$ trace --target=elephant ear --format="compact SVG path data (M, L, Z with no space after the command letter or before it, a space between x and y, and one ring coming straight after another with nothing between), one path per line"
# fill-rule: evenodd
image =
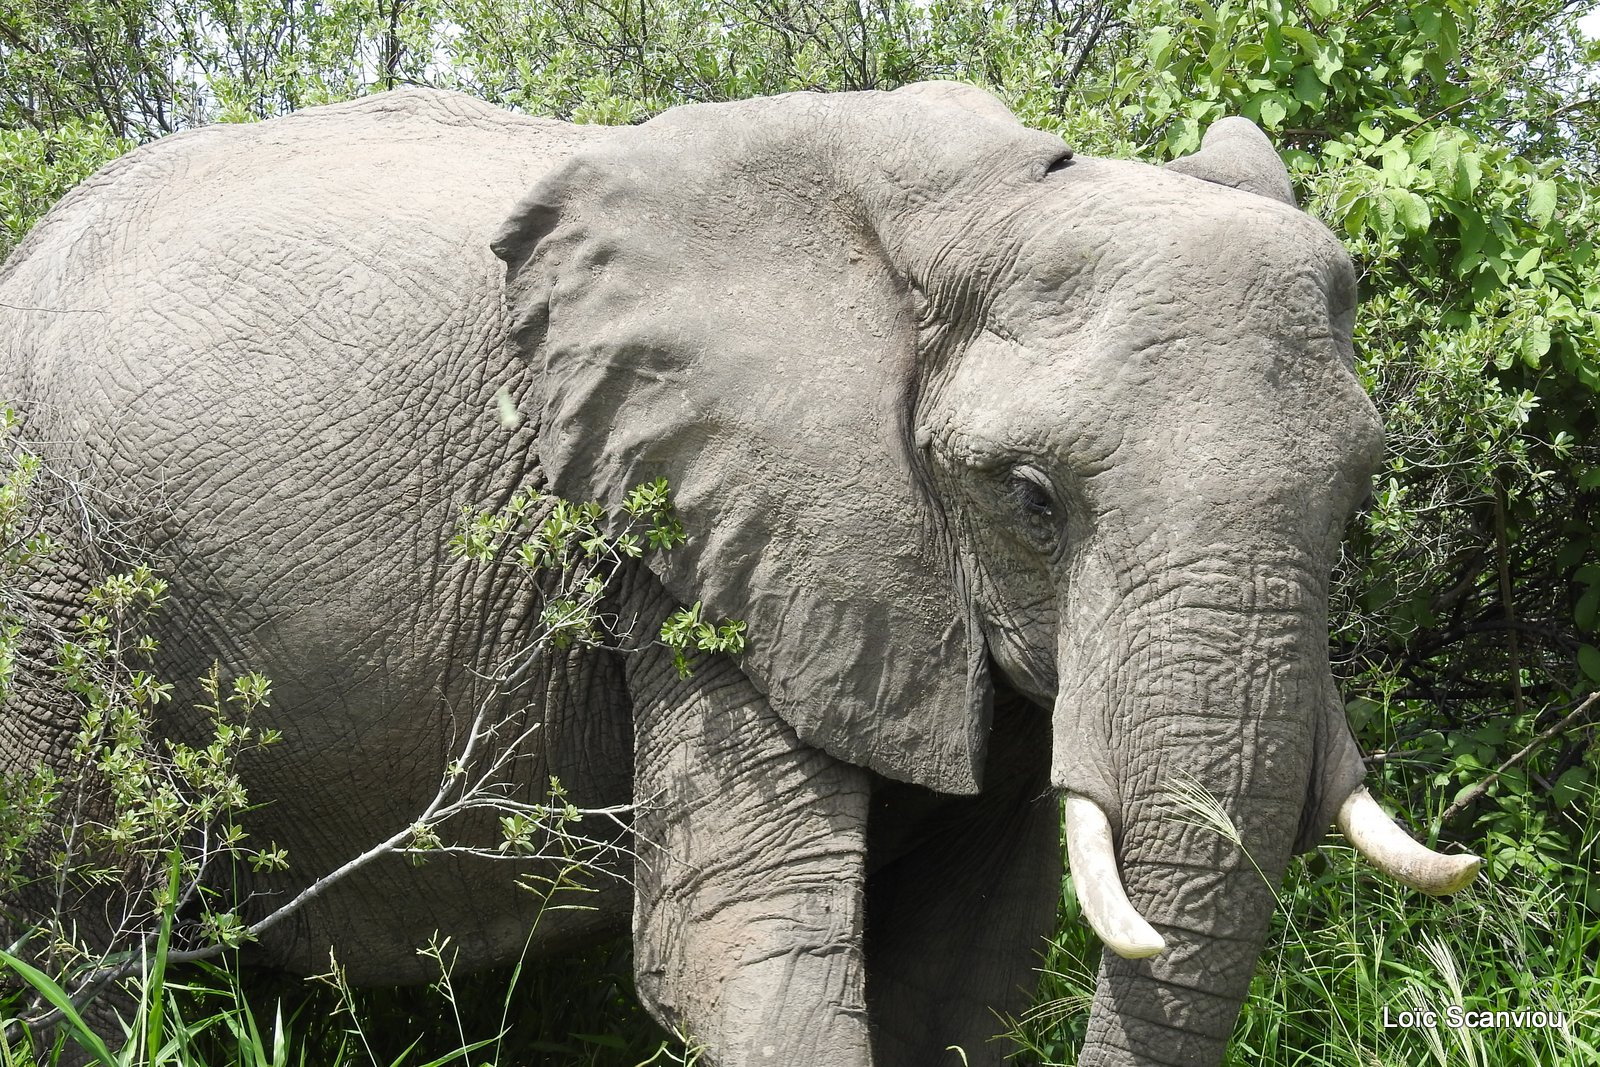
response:
M508 267L508 298L515 342L542 370L540 458L557 494L616 500L637 483L665 476L690 541L649 561L675 598L748 623L743 668L803 741L890 777L952 793L978 790L992 700L986 653L943 514L931 495L909 422L919 386L919 269L909 259L1001 175L1036 177L1067 152L1058 139L1023 128L992 97L965 86L926 86L890 93L784 97L680 108L586 148L550 173L520 204L493 244Z
M1166 164L1169 169L1214 183L1276 199L1293 206L1298 206L1283 162L1264 133L1251 120L1236 116L1221 119L1208 128L1198 152Z

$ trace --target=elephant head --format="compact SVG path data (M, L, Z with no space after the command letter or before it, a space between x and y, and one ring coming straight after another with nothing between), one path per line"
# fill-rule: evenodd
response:
M1086 912L1107 945L1082 1064L1218 1062L1265 936L1275 886L1294 850L1313 847L1343 805L1358 822L1373 810L1327 662L1327 585L1342 531L1381 454L1381 426L1353 371L1350 338L1356 288L1349 260L1328 231L1295 208L1284 169L1258 129L1241 119L1217 124L1199 153L1168 168L1074 157L1058 138L1022 127L993 97L963 85L927 84L888 93L789 97L676 110L569 158L526 198L498 238L519 343L542 371L540 457L557 493L614 498L646 478L668 477L691 544L651 563L670 594L749 622L744 671L803 742L886 777L953 794L979 791L997 686L1025 695L1052 724L1051 782L1068 797L1069 850ZM1455 888L1472 863L1424 854L1386 823L1376 850L1432 889ZM1238 840L1208 830L1175 797L1215 797Z

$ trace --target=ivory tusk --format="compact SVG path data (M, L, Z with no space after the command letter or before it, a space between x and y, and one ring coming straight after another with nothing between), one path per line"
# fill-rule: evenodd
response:
M1109 823L1104 813L1094 801L1079 795L1067 794L1065 801L1065 823L1069 869L1086 919L1105 945L1121 957L1135 959L1153 957L1166 948L1165 940L1138 912L1128 900L1121 880L1113 847Z
M1472 882L1482 865L1482 859L1468 854L1446 855L1434 851L1414 840L1386 814L1364 787L1359 787L1345 800L1338 813L1336 825L1352 846L1381 872L1398 881L1427 895L1442 896L1458 892Z

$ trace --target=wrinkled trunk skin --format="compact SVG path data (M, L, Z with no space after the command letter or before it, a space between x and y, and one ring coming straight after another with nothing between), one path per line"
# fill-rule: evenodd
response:
M1063 687L1057 709L1057 783L1089 794L1106 806L1117 834L1119 859L1129 900L1167 940L1168 950L1153 959L1127 960L1105 952L1080 1063L1085 1067L1173 1064L1213 1067L1220 1062L1265 939L1277 887L1295 845L1333 689L1326 662L1325 586L1300 567L1263 565L1258 559L1227 564L1215 559L1138 583L1115 618L1078 619L1062 642ZM1173 789L1188 780L1219 801L1242 838L1243 850L1174 800ZM1086 736L1104 743L1098 768L1066 756L1059 739Z

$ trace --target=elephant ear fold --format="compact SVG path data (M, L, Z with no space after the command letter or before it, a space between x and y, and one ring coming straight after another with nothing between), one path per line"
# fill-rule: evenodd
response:
M590 145L540 181L493 244L507 265L515 336L542 373L540 457L555 492L570 498L617 500L633 485L665 476L689 542L649 561L675 598L748 623L743 669L803 741L890 777L947 792L976 792L989 728L991 694L986 653L943 514L930 495L910 420L920 383L912 272L890 252L908 224L925 231L975 174L1037 175L1064 147L958 87L917 92L785 97L681 108Z
M1208 128L1198 152L1166 164L1169 169L1214 183L1276 199L1293 206L1298 206L1284 164L1269 140L1256 124L1245 118L1236 116L1221 119Z

